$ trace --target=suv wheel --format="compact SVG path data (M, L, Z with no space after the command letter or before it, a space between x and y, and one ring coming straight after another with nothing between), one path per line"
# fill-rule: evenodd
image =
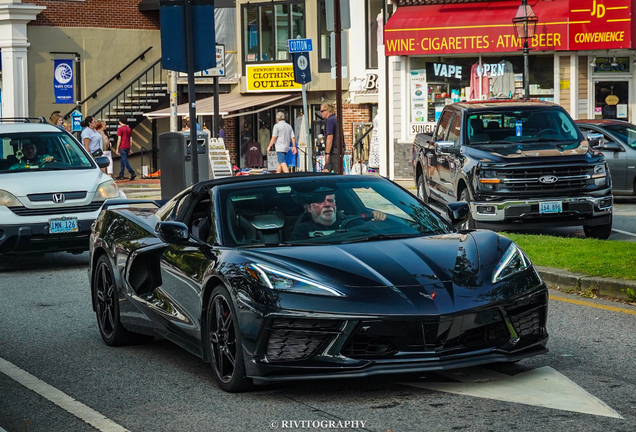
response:
M464 230L471 229L471 230L476 228L475 220L473 218L471 212L471 214L467 220L460 227L460 229ZM466 188L461 191L459 202L460 201L466 202L470 204L470 196L469 192L467 188Z
M590 226L584 226L584 233L587 238L592 238L605 240L609 238L611 234L612 226L612 218L610 218L610 222L604 225Z
M429 199L428 195L426 191L424 180L424 175L420 175L418 178L417 183L417 195L419 199L428 204L429 200Z

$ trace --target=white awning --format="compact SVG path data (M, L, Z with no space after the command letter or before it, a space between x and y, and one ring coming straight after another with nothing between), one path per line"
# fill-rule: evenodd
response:
M224 94L219 94L219 115L224 117L230 113L235 113L243 109L250 108L255 108L257 109L238 115L253 113L301 99L301 95L297 94L250 94L246 95L237 93L226 93ZM196 108L197 116L203 116L214 115L214 96L196 101ZM170 108L166 108L144 114L148 119L170 117ZM177 116L189 116L189 107L187 102L177 106ZM233 117L237 115L230 115Z

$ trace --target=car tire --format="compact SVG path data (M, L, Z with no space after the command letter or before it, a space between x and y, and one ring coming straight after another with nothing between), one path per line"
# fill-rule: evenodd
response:
M208 336L207 341L214 378L221 389L227 392L243 392L249 390L253 384L253 380L246 377L246 372L240 333L238 329L237 317L233 303L228 291L224 286L220 285L213 290L208 303L206 320Z
M424 174L423 174L418 177L417 182L417 195L419 199L425 203L429 203L429 199L428 195L426 191L426 188L424 180Z
M611 234L612 228L612 218L610 218L610 222L604 225L590 226L584 226L584 231L586 238L591 238L605 240L609 238Z
M476 229L476 225L475 221L472 216L472 211L469 217L460 227L460 229L465 230L472 230ZM469 192L467 188L464 188L461 193L459 201L461 201L466 202L470 204L471 201Z
M116 284L112 267L108 258L106 255L102 255L97 261L92 279L93 283L92 294L100 334L105 343L110 346L116 346L142 344L152 341L154 337L147 335L131 332L125 329L121 323L120 319L119 298Z

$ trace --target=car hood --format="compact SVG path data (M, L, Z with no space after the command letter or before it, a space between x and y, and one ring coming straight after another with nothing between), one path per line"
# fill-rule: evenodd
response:
M446 235L327 246L314 246L250 250L243 252L259 262L266 261L288 271L334 287L359 304L374 304L385 314L387 310L420 313L422 304L434 299L439 312L457 310L461 303L467 308L491 301L503 293L495 294L491 282L492 271L510 244L510 240L493 232L477 230ZM517 294L532 287L510 288L505 296ZM315 306L319 307L321 300L316 299ZM475 301L481 295L483 300Z
M510 162L516 159L525 164L535 158L541 158L542 162L546 158L555 158L568 157L570 161L574 157L578 157L584 160L589 159L588 148L587 141L582 141L577 147L568 149L563 149L549 142L527 143L512 143L505 145L494 144L470 147L465 147L464 151L469 155L485 162Z
M40 171L35 171L0 174L0 189L6 190L18 197L22 197L31 194L61 192L80 191L86 191L90 194L95 192L98 185L111 178L96 168L92 169Z

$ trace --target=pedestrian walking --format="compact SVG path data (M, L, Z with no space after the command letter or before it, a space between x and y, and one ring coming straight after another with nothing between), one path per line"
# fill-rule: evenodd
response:
M96 130L97 120L92 116L87 116L83 123L84 129L81 134L81 139L83 144L85 148L89 153L94 158L102 156L103 152L102 145L103 142L102 137Z
M339 155L338 150L337 119L335 113L335 108L333 104L322 104L321 107L320 112L323 118L326 119L325 132L326 137L325 150L325 162L323 172L338 172Z
M278 166L276 172L279 173L283 172L288 173L289 171L286 161L287 152L289 151L291 142L292 153L296 155L296 141L293 129L285 120L285 116L284 112L280 111L276 113L276 123L272 130L272 138L267 149L268 153L274 144L277 157Z
M106 168L102 168L102 172L106 173L112 177L113 173L113 165L112 152L110 140L105 131L105 123L102 121L98 121L96 127L96 131L101 134L102 139L102 143L103 157L107 157L109 160L109 166Z
M50 120L52 124L63 130L63 126L64 118L61 114L62 113L55 113L51 116Z
M61 115L61 111L57 110L55 111L53 111L50 116L49 119L50 124L56 124L56 120L58 118L54 116L59 116Z
M120 180L124 179L124 169L127 169L131 175L130 179L131 181L136 178L136 174L128 162L128 157L132 154L131 145L132 142L131 137L131 130L127 123L127 118L123 116L119 118L119 127L117 131L118 140L117 141L116 154L120 155L121 158L120 163L120 171L116 179Z

